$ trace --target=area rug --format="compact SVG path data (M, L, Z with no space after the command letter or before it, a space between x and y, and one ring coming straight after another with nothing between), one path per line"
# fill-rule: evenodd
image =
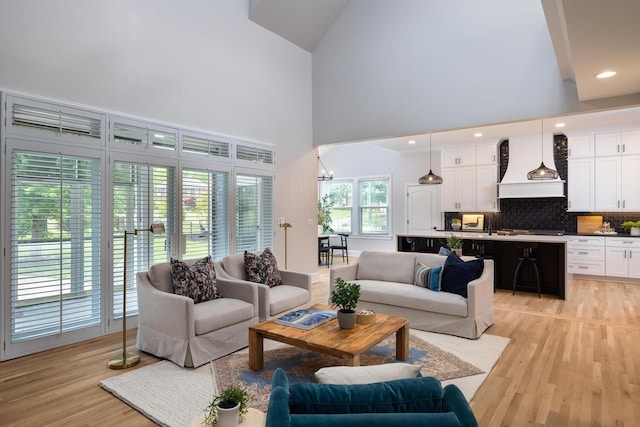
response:
M100 385L159 425L174 427L186 426L205 409L220 385L227 382L242 383L260 392L254 394L253 407L261 408L268 399L268 388L271 375L265 372L273 369L272 362L280 360L279 366L284 368L292 382L312 378L313 372L322 366L315 366L318 355L304 356L302 351L280 343L265 340L265 369L254 373L248 369L246 349L196 369L182 368L168 361L163 361L103 380ZM486 334L477 340L470 340L440 334L411 330L411 358L421 358L424 367L422 373L440 378L443 385L453 383L460 387L467 400L471 399L499 358L509 341L505 338ZM361 359L362 364L379 363L383 360L394 360L395 344L385 350L390 344L384 342ZM308 365L307 369L298 369L303 358ZM333 362L321 365L339 364L336 358ZM413 349L418 341L420 349ZM297 363L287 362L297 359Z
M247 389L251 396L250 406L263 411L267 410L271 386L271 379L276 368L280 367L285 370L290 384L302 382L315 382L314 373L322 367L343 365L341 359L334 357L293 347L287 347L264 351L264 368L259 371L251 371L248 367L248 356L246 352L233 354L217 360L212 364L216 382L221 389L233 384L241 385ZM464 361L450 352L446 352L411 333L409 358L405 363L416 364L422 366L421 371L422 376L434 376L442 381L484 373L484 371ZM390 337L371 349L361 356L360 363L363 366L397 362L395 358L395 337Z

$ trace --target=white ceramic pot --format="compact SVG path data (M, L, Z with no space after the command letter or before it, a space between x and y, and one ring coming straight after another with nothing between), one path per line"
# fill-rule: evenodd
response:
M462 249L460 248L456 248L458 249L452 249L453 252L460 257L462 256Z
M218 406L216 409L217 413L217 427L238 427L239 423L239 412L240 404L238 404L232 408L222 408Z
M452 223L451 225L452 229L458 231L456 230L460 230L461 226L461 223Z

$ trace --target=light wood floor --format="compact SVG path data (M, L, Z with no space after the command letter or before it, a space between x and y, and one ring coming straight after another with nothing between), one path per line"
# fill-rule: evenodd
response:
M567 302L548 297L538 299L537 295L499 291L495 295L496 323L486 332L511 338L510 344L470 404L482 426L640 426L640 285L605 282L576 281L573 299ZM107 360L120 352L121 334L111 335L17 359L0 363L0 426L153 426L149 420L98 386L100 380L123 372L107 369ZM328 294L328 269L320 268L320 282L314 284L314 301L326 303ZM158 359L142 353L140 367L153 363ZM128 334L131 345L135 342L135 330Z

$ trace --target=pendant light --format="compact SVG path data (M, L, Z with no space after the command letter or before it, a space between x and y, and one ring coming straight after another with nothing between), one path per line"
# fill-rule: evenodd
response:
M436 175L432 172L431 163L431 158L432 154L431 147L431 133L429 133L429 137L430 169L427 175L422 176L419 180L419 184L428 184L432 185L437 184L442 184L443 180L441 176Z
M326 168L321 160L319 155L317 156L318 166L322 166L322 169L321 176L319 172L318 181L324 181L333 180L333 171L327 172Z
M541 119L541 139L542 145L541 149L542 155L542 160L540 166L537 168L528 172L527 177L528 180L554 180L559 178L558 172L545 166L543 152L544 154L544 132L543 134L544 127L544 123Z

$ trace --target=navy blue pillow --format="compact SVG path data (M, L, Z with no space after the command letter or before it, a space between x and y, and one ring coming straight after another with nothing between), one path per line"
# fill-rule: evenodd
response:
M484 268L484 261L481 257L464 263L456 254L452 252L447 258L445 262L441 282L441 291L454 293L462 296L468 298L467 289L467 284L481 276Z

